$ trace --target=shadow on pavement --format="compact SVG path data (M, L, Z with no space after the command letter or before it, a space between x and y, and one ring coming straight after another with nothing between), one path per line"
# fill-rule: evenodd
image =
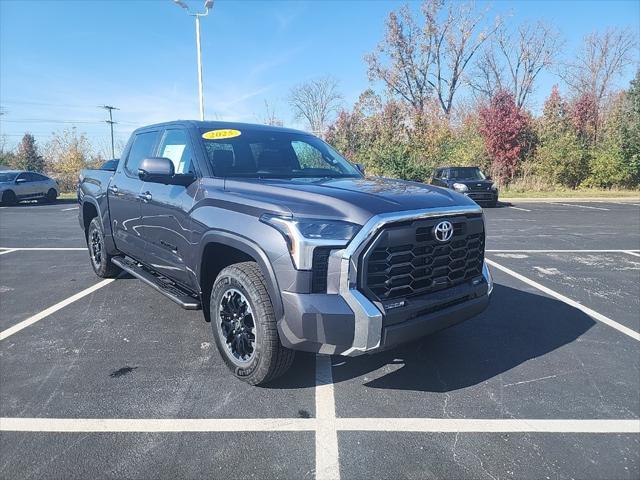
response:
M490 307L480 315L456 326L395 349L374 355L350 358L333 357L334 382L338 383L373 372L387 365L398 364L404 365L388 374L363 384L372 388L441 392L452 391L481 383L532 359L546 354L574 341L592 327L596 323L582 312L556 300L501 285L496 285Z

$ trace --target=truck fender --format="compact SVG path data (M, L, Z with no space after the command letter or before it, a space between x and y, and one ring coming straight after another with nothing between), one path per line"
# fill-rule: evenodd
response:
M84 195L81 201L79 211L79 221L81 226L85 232L85 239L87 233L85 228L84 207L87 203L92 205L95 209L102 225L104 234L105 246L108 254L113 255L118 254L118 250L115 246L111 232L111 227L108 212L101 209L98 201L94 198L88 195Z
M197 264L197 279L199 284L201 284L201 262L206 246L212 243L219 243L236 249L254 258L268 283L267 287L269 295L272 301L276 317L279 321L283 318L284 314L282 299L275 274L269 258L259 245L247 238L232 232L220 230L206 232L202 237L197 258L200 260Z

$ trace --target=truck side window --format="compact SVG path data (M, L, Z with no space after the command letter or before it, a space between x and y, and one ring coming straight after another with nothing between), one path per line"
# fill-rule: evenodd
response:
M153 148L155 145L158 133L155 131L151 132L146 132L137 134L132 145L125 164L125 169L130 176L138 177L138 167L143 159L153 156Z
M159 150L159 156L168 158L174 163L175 174L194 173L192 158L191 148L186 131L181 129L170 129L165 131Z

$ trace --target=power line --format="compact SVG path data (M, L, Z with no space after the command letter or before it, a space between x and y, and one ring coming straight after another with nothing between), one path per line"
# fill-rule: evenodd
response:
M9 120L5 119L0 120L1 123L33 123L64 124L101 124L105 122L104 120L66 120L44 119L39 119L36 118L32 119L13 119ZM121 121L119 122L115 122L124 125L130 125L135 126L139 124L135 122L125 122Z

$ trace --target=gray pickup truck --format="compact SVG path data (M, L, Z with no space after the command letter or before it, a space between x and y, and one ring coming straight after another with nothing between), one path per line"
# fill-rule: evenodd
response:
M79 181L80 223L85 232L92 267L99 277L114 277L124 269L186 309L203 309L221 355L236 377L255 385L271 381L291 366L295 350L351 356L380 351L461 322L485 310L494 285L484 259L485 229L482 209L468 197L447 189L392 179L364 177L361 167L350 163L323 141L307 133L283 128L223 122L178 121L140 128L133 133L115 170L83 170Z

